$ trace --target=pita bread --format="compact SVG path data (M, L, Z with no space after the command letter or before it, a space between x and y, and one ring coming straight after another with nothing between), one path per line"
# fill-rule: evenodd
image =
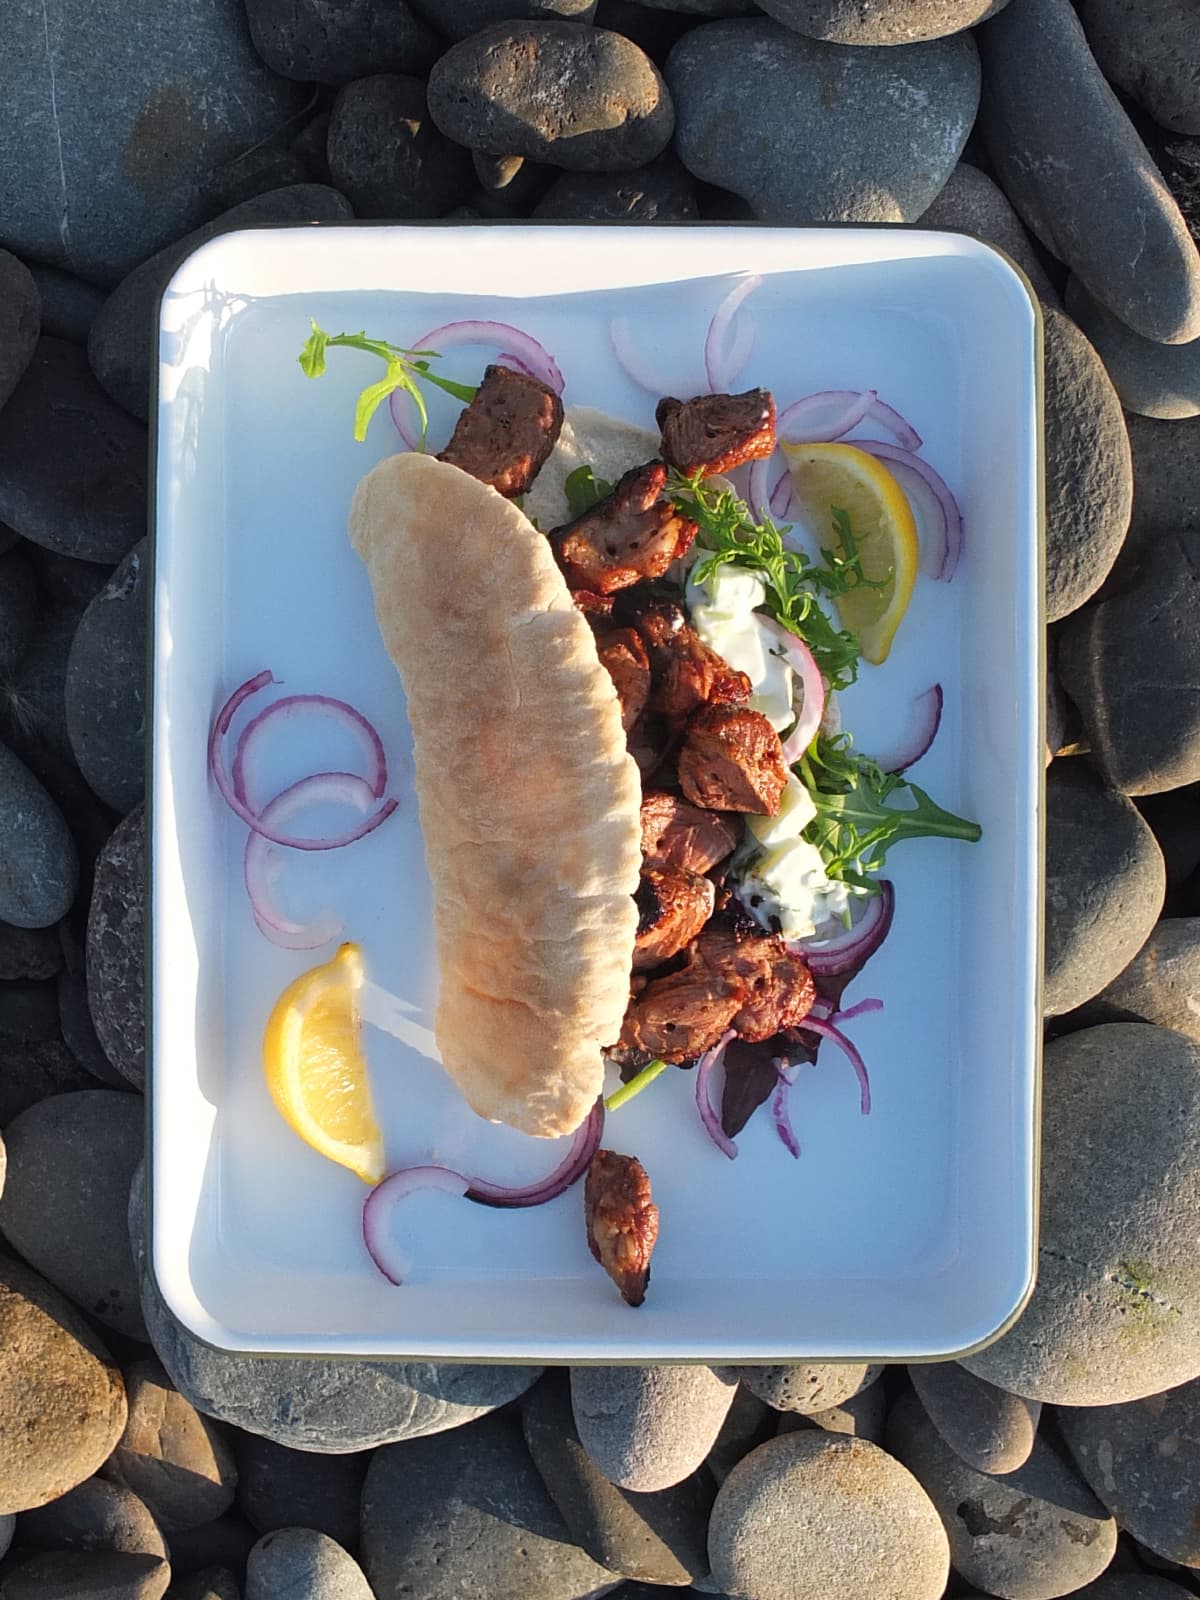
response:
M660 456L660 435L586 406L567 407L557 443L524 498L525 513L545 533L571 520L565 485L568 475L582 464L591 466L596 477L615 484L625 472Z
M368 569L383 640L403 679L414 742L415 777L434 906L441 983L435 1029L445 1067L478 1114L547 1138L570 1132L584 1119L602 1088L602 1049L616 1041L628 1001L640 863L640 787L637 766L628 754L616 694L584 617L575 609L547 541L516 506L456 467L417 452L386 459L358 485L350 517L350 539Z

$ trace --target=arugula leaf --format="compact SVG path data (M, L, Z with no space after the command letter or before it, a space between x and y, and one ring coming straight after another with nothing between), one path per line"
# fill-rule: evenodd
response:
M613 486L602 478L597 478L591 465L583 464L572 471L565 480L564 489L571 518L575 519L583 515L612 492Z
M338 346L354 348L379 357L387 364L384 378L364 389L356 404L354 438L360 442L364 440L372 416L382 401L398 390L406 391L413 399L420 422L422 449L427 429L427 412L419 382L426 381L455 398L468 402L475 397L475 388L444 378L430 369L430 360L439 357L436 351L411 350L367 337L365 332L329 334L310 318L312 332L297 359L307 378L320 377L326 370L327 348Z

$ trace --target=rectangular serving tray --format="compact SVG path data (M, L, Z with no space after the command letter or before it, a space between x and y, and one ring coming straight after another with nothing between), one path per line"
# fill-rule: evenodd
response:
M1036 301L1007 259L967 236L894 228L378 226L233 232L203 245L178 269L162 299L158 349L153 614L149 1057L152 1269L170 1310L203 1341L235 1351L530 1361L929 1359L980 1347L1015 1317L1030 1290L1035 1259L1043 772L1040 330ZM363 1030L390 1166L435 1160L510 1182L548 1172L561 1151L476 1119L440 1070L431 1030L437 978L403 693L374 621L368 580L344 533L357 479L398 445L384 406L362 445L351 438L355 395L382 372L365 354L333 350L325 378L307 381L296 361L310 322L405 343L454 318L510 320L540 338L566 373L566 398L653 426L653 399L625 376L612 353L610 319L624 315L664 388L702 383L703 334L734 273L764 275L751 303L758 337L740 384L771 388L781 405L815 390L872 388L912 420L964 508L966 547L953 583L921 579L891 657L844 697L844 716L865 751L896 738L915 696L937 681L946 691L942 731L914 776L945 806L982 823L979 845L919 840L894 851L895 926L846 1000L877 994L886 1008L852 1024L873 1076L874 1112L862 1118L851 1072L828 1045L791 1094L803 1156L791 1160L760 1111L730 1163L705 1138L693 1102L694 1074L671 1072L609 1122L607 1143L638 1154L652 1175L663 1224L646 1305L631 1311L586 1252L579 1189L537 1210L497 1212L438 1194L408 1200L402 1224L412 1272L401 1289L377 1274L361 1244L362 1182L310 1151L277 1115L264 1082L259 1043L272 1003L291 978L332 951L281 951L255 931L241 877L246 828L223 806L206 773L206 740L215 711L235 685L268 666L287 688L347 698L377 723L388 749L400 811L368 839L326 856L289 854L280 893L297 914L335 904L387 1002L392 1028ZM310 771L354 761L327 724L314 718L272 742L261 779L270 793ZM476 382L487 352L458 350L443 362L448 374ZM432 403L432 438L445 437L454 402Z

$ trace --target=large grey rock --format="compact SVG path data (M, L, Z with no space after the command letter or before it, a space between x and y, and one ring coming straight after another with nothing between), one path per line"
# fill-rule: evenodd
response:
M451 47L433 68L428 85L429 110L444 135L470 148L498 155L517 154L572 171L619 171L635 169L660 155L674 130L674 108L661 74L644 52L620 34L571 22L497 23Z
M4 405L27 367L36 347L40 323L40 300L36 284L30 271L16 256L0 248L0 408Z
M21 1513L18 1525L21 1545L36 1549L106 1550L121 1553L150 1555L165 1561L168 1553L162 1534L149 1509L130 1489L94 1476L46 1506Z
M1095 759L1113 786L1131 795L1159 793L1200 780L1200 698L1194 690L1200 675L1200 632L1195 624L1200 597L1200 539L1193 535L1160 536L1143 554L1137 570L1107 596L1065 625L1059 636L1058 673L1066 691L1079 710Z
M368 1600L375 1599L359 1564L336 1542L323 1533L308 1528L291 1528L266 1534L252 1549L247 1565L245 1600Z
M1200 1568L1200 1521L1195 1513L1200 1502L1200 1384L1200 1379L1128 1404L1083 1409L1061 1408L1058 1413L1059 1427L1080 1470L1123 1529L1158 1555L1192 1568Z
M351 219L351 208L341 194L322 184L295 184L251 197L223 212L220 216L160 249L127 275L113 291L94 319L88 339L88 360L102 388L126 410L143 419L148 416L150 371L156 339L154 309L156 300L182 261L202 244L226 231L288 223L339 222Z
M1200 259L1181 215L1143 143L1094 60L1070 0L1014 0L978 31L986 81L979 122L1001 185L1024 220L1046 247L1067 264L1099 301L1145 337L1180 343L1200 336Z
M1101 357L1123 405L1131 411L1152 417L1175 420L1200 414L1200 337L1184 344L1161 344L1137 334L1091 297L1077 279L1069 279L1066 294L1068 309Z
M1171 1028L1200 1042L1200 918L1169 918L1158 922L1140 951L1125 969L1079 1013L1079 1019L1089 1024L1115 1021L1141 1021Z
M303 90L271 77L252 49L240 0L178 0L170 6L139 6L118 17L106 9L68 0L47 0L46 5L9 9L0 68L0 102L8 108L7 134L0 152L0 207L6 241L20 252L100 281L111 281L203 218L204 184L212 167L269 136L303 103Z
M1161 536L1200 530L1200 417L1168 422L1131 415L1127 420L1134 467L1135 490L1133 512L1126 549L1140 556L1157 544Z
M967 1369L1017 1394L1065 1405L1108 1405L1139 1399L1200 1376L1200 1257L1195 1248L1196 1218L1200 1213L1200 1046L1172 1031L1141 1024L1115 1024L1077 1032L1046 1045L1044 1074L1041 1228L1037 1287L1020 1321L989 1348L962 1360Z
M379 1449L368 1471L362 1502L362 1562L378 1600L495 1600L499 1596L521 1596L521 1600L582 1600L614 1591L620 1582L573 1543L530 1458L515 1418L491 1417L439 1439L421 1439Z
M369 1458L366 1454L322 1455L288 1448L257 1435L241 1432L234 1437L238 1473L237 1504L249 1523L261 1534L289 1527L306 1527L326 1534L354 1554L358 1549L361 1488Z
M721 1375L740 1382L752 1393L776 1410L811 1414L839 1405L863 1388L878 1375L878 1368L871 1369L864 1363L806 1363L787 1365L725 1367L718 1369Z
M685 35L669 56L665 73L677 106L676 149L693 175L742 197L761 221L801 224L829 221L914 221L926 211L951 174L970 132L979 99L979 62L970 36L905 46L849 49L805 38L768 19L737 19L706 24Z
M117 562L146 532L146 430L114 405L95 380L78 345L44 336L4 410L0 438L0 519L34 543L64 554L97 562Z
M358 216L409 220L441 216L466 198L474 184L474 170L469 153L442 134L431 118L424 83L417 77L379 74L348 84L337 97L330 120L327 153L333 183L346 194Z
M700 1466L714 1443L736 1393L736 1379L701 1365L657 1365L637 1367L576 1367L571 1371L571 1394L575 1422L582 1445L601 1472L620 1487L648 1493L678 1484Z
M648 167L629 174L564 173L554 181L533 210L534 218L587 221L645 222L693 220L699 215L693 182L687 172L673 156L666 155Z
M78 879L78 858L69 829L56 804L20 759L0 744L0 918L19 927L34 928L47 926L63 917L72 906Z
M1194 7L1186 0L1079 0L1078 11L1093 52L1108 79L1144 106L1160 126L1181 133L1200 134L1200 32Z
M97 1088L46 1099L26 1110L6 1128L9 1164L8 1183L0 1205L0 1229L10 1244L36 1269L84 1310L130 1338L145 1338L138 1283L128 1240L127 1217L130 1182L144 1152L144 1111L140 1098L117 1091Z
M1046 616L1053 623L1078 609L1104 583L1120 550L1130 521L1133 487L1130 447L1119 399L1099 356L1069 317L1048 305L1043 309L1046 481Z
M1026 1462L1034 1446L1041 1409L1040 1402L1028 1400L991 1385L953 1361L909 1366L911 1383L929 1419L949 1449L973 1470L991 1475L1011 1473Z
M1149 935L1161 909L1165 893L1165 869L1161 852L1149 827L1127 797L1105 786L1082 760L1058 761L1047 774L1044 987L1044 1010L1050 1017L1071 1011L1100 992L1128 964Z
M156 1360L136 1361L126 1372L128 1420L122 1436L104 1470L105 1476L139 1494L167 1534L205 1525L219 1517L233 1502L238 1476L232 1449L220 1429L196 1411L171 1385ZM123 1219L128 1243L128 1188Z
M107 1457L125 1425L125 1395L120 1373L81 1315L30 1267L0 1255L0 1415L4 1448L0 1450L0 1515L31 1509L55 1500L90 1476Z
M58 268L35 263L30 269L41 301L41 330L48 335L85 345L92 322L105 298L105 291L94 284Z
M112 1064L138 1089L144 1084L145 1006L144 1002L145 828L143 808L139 806L115 829L97 861L86 939L87 983L92 1016L97 1035Z
M1024 226L1001 189L982 171L966 161L960 161L939 193L919 220L922 227L963 231L1003 251L1026 274L1035 292L1044 303L1057 307L1059 297Z
M864 1441L812 1430L786 1434L758 1447L733 1469L718 1493L709 1528L709 1553L715 1581L731 1595L753 1596L755 1600L828 1600L832 1596L869 1596L876 1600L940 1600L948 1574L948 1542L933 1506L909 1471L880 1448Z
M436 34L401 0L380 4L375 0L353 0L331 7L326 0L248 0L246 8L253 45L270 68L284 78L337 85L374 73L426 73L442 48Z
M105 1551L88 1552L65 1551L34 1555L15 1570L5 1581L5 1600L161 1600L170 1582L170 1566L156 1556Z
M416 0L416 8L434 25L438 32L455 41L462 40L490 25L518 21L571 21L588 24L594 19L597 0Z
M936 1509L949 1538L951 1563L957 1573L986 1592L1013 1600L1049 1600L1069 1593L1102 1573L1116 1550L1117 1526L1084 1482L1043 1441L1036 1441L1026 1462L1003 1477L975 1471L950 1449L914 1394L907 1394L892 1408L887 1431L888 1446L920 1481Z
M24 549L19 546L0 556L0 682L17 668L27 648L37 620L37 597L34 570Z
M962 31L997 13L1008 0L769 0L763 9L788 27L808 37L842 45L865 46L898 45L936 39Z
M125 814L142 799L145 782L146 706L145 700L148 611L148 561L145 541L136 545L83 614L72 645L65 682L66 726L76 760L91 788L112 809Z
M711 1477L703 1467L674 1487L651 1494L634 1493L617 1487L602 1474L584 1451L574 1424L567 1376L551 1371L527 1395L521 1408L525 1439L536 1466L573 1539L602 1566L624 1578L677 1587L707 1575L706 1528L716 1489Z

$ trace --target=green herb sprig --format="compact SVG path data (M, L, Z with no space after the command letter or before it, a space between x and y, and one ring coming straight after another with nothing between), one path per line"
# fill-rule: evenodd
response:
M570 517L577 520L612 492L613 485L602 478L596 476L591 464L584 464L575 468L565 479L564 488Z
M414 401L420 422L421 449L424 447L428 421L426 407L420 384L426 382L464 402L470 402L475 397L476 388L444 378L430 369L430 361L439 357L438 351L409 349L367 337L364 332L329 334L311 318L312 333L297 358L307 378L317 378L326 372L326 351L333 347L354 348L376 356L386 362L386 373L383 379L363 389L356 404L354 438L360 442L364 441L370 420L381 402L399 389L407 392Z

